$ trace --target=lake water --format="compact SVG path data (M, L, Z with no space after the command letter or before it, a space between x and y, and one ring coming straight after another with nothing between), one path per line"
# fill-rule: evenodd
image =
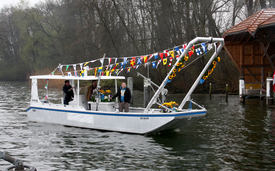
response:
M207 95L193 95L193 99L198 103L204 105L208 110L207 115L198 121L189 126L173 132L148 136L99 131L95 130L67 127L59 125L39 123L29 123L26 112L30 99L30 88L27 83L15 82L0 82L0 151L4 151L16 158L22 159L25 164L33 166L40 170L46 171L51 170L98 170L207 170L275 170L275 108L268 108L265 104L258 99L248 99L245 105L241 104L236 95L229 96L228 103L225 102L225 95L212 95L212 100L210 101ZM169 95L168 99L179 102L183 97L183 95ZM0 160L0 171L11 165L4 160ZM62 94L58 91L49 91L49 97L58 100L56 94ZM142 98L134 101L135 105L142 102ZM46 90L41 89L42 93Z

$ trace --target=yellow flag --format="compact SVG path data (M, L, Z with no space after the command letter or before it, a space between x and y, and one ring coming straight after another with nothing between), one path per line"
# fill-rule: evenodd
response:
M95 68L95 75L96 77L97 69L97 68Z
M170 55L174 58L174 51L169 51Z
M109 71L106 71L106 76L109 76Z
M83 65L85 66L90 62L87 62Z
M163 65L166 65L167 63L167 58L163 59Z

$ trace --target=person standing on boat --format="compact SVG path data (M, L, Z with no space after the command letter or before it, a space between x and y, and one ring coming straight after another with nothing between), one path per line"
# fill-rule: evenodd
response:
M98 81L94 80L92 81L92 85L88 87L88 91L86 97L87 97L87 101L89 101L92 97L93 93L94 89L95 91L97 87L97 82Z
M70 84L68 79L67 81L66 79L65 84L63 87L63 93L64 105L69 105L69 102L73 100L74 96L73 88Z
M129 112L129 105L131 98L131 93L129 88L127 87L125 82L124 81L121 85L121 87L119 88L117 93L112 97L109 98L111 99L115 99L113 98L119 97L119 102L120 100L119 107L119 112L123 112L123 108L125 112Z

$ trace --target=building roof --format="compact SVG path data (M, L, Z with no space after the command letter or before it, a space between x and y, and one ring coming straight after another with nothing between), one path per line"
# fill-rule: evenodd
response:
M263 27L275 24L275 9L265 9L255 13L243 21L224 32L224 37L228 35L239 34L239 33L248 32L252 35L254 36L255 32L257 31L258 27Z

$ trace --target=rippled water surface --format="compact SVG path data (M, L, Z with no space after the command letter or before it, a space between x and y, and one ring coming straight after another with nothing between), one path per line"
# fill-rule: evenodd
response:
M0 82L0 151L4 151L16 158L22 159L24 163L35 167L39 170L155 170L275 170L275 108L269 108L262 102L258 99L251 99L247 100L245 105L240 103L237 96L229 96L228 104L225 101L225 95L213 95L211 101L209 101L208 95L193 95L194 100L208 109L207 115L195 123L187 127L169 133L147 136L100 131L69 127L65 127L60 125L37 123L29 123L26 112L30 99L30 88L27 83L13 82ZM183 95L169 95L168 99L179 102L183 97ZM0 160L0 171L11 165L4 160ZM59 100L55 95L61 93L58 91L50 91L49 97ZM134 100L135 106L143 100ZM45 90L39 90L43 93Z

